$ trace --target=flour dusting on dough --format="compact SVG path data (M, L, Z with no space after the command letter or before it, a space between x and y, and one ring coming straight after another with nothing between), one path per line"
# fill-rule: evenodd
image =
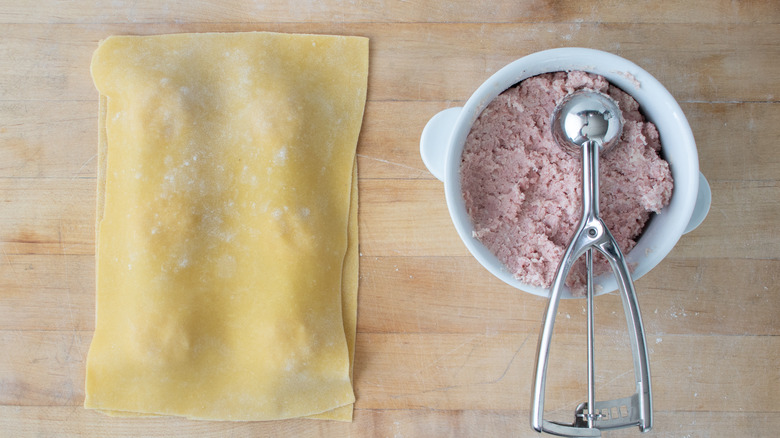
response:
M232 277L235 273L237 269L237 263L234 257L228 254L224 254L216 260L217 275L222 278L228 278Z
M288 157L287 147L286 146L282 146L277 152L274 157L273 160L274 165L279 166L284 166L287 161Z

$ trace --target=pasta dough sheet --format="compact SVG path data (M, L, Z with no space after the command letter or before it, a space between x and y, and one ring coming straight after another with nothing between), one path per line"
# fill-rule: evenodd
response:
M322 36L251 32L109 37L95 52L90 70L100 94L98 195L96 328L87 359L85 407L116 415L172 415L211 420L268 420L298 417L351 420L354 398L351 377L356 325L358 261L356 147L366 96L369 40L359 37Z

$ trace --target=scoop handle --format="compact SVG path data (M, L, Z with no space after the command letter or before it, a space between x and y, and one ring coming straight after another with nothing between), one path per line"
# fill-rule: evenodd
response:
M462 107L453 107L444 110L433 116L427 123L422 132L420 143L420 151L423 162L432 175L441 181L445 180L445 164L451 136L458 118L462 111Z

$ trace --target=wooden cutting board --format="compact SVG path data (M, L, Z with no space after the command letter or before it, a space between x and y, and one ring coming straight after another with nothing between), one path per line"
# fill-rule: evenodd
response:
M780 11L774 1L699 0L642 2L600 1L584 3L531 0L500 0L487 4L470 1L239 1L63 3L46 0L33 3L0 1L0 319L0 436L382 436L405 437L474 436L534 436L528 421L532 369L544 300L510 288L492 277L469 255L450 224L441 183L428 173L419 157L419 136L427 120L441 109L459 105L495 70L524 55L551 47L582 46L610 51L636 62L658 78L680 102L697 139L701 167L713 188L710 216L698 229L683 237L668 258L637 283L649 345L656 420L651 436L773 436L780 427L780 322L780 232L780 160L776 139L780 137ZM99 40L109 35L250 30L364 35L372 40L368 100L359 146L361 263L355 384L357 399L354 423L299 420L262 423L220 423L169 419L117 419L83 409L84 362L94 326L94 220L98 97L89 77L89 59ZM549 416L568 421L576 404L585 399L584 302L568 300L560 305L546 398ZM597 298L597 394L604 398L633 392L632 365L619 298L613 294ZM607 436L635 436L630 428Z

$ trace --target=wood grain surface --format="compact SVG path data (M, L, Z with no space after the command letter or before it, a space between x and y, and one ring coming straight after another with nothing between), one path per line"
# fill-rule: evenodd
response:
M775 0L620 1L472 0L276 0L71 2L0 0L0 436L168 437L173 436L238 437L473 437L538 436L529 426L530 386L540 319L547 301L512 289L491 276L468 253L450 224L441 183L428 173L419 156L419 135L428 119L442 109L462 104L479 84L502 66L529 53L553 47L580 46L608 50L641 65L663 83L681 104L696 137L701 167L713 190L712 210L702 226L684 236L663 263L637 282L649 346L656 418L648 437L775 437L780 429L780 152L780 8ZM110 35L252 30L359 35L370 37L370 75L366 113L358 147L361 257L355 384L357 398L354 423L302 420L238 423L203 422L169 418L113 418L83 409L85 359L94 327L94 220L98 97L89 74L89 59L99 40ZM554 338L546 406L551 417L568 421L574 406L585 398L585 305L580 299L562 302ZM596 299L597 392L600 397L621 396L633 391L632 365L619 297L611 293ZM639 436L636 428L605 433L609 437Z

